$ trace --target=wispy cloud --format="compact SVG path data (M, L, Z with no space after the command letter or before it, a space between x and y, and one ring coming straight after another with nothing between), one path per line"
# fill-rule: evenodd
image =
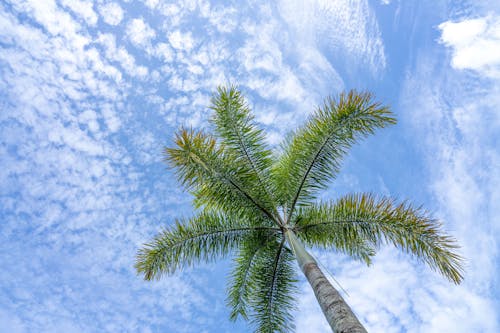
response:
M0 127L0 154L4 172L0 173L0 212L3 222L0 237L0 261L5 268L0 274L0 326L13 331L66 332L91 330L115 332L160 331L190 332L203 326L208 331L249 330L245 324L226 324L222 273L227 261L218 266L207 265L148 285L136 277L132 266L137 248L161 227L180 215L190 215L190 197L182 192L171 173L160 163L162 145L169 143L173 129L185 124L205 128L210 94L218 84L237 83L245 91L259 121L271 134L268 141L275 146L287 131L304 119L324 95L344 89L344 68L369 68L362 73L369 79L384 71L388 62L375 13L368 2L314 1L301 6L298 2L281 1L277 6L261 1L230 7L203 1L167 2L147 0L142 4L126 1L10 1L0 4ZM438 203L434 208L464 245L464 255L471 260L465 287L449 288L444 281L392 250L383 248L374 266L367 269L340 256L335 261L321 253L315 253L351 293L348 300L373 331L466 331L478 327L494 333L496 327L491 298L496 240L493 235L498 229L494 224L476 222L496 220L495 202L499 201L499 180L492 167L499 164L494 134L499 122L494 106L500 104L492 70L497 61L452 63L455 56L464 60L463 50L477 50L476 43L495 39L496 17L484 15L478 18L485 22L467 45L454 39L452 22L441 25L441 42L452 51L451 66L470 70L488 83L478 86L469 72L446 78L424 64L410 74L405 85L413 121L424 127L415 134L422 140L430 169L435 170L428 185ZM309 286L302 284L304 293L297 319L298 332L328 331ZM346 174L338 179L356 189L359 182ZM457 80L466 87L459 91L445 83ZM443 90L451 95L443 100ZM466 238L472 232L478 237Z
M453 49L452 57L441 63L435 55L421 53L417 68L407 80L402 98L404 108L414 127L415 135L420 138L422 152L430 172L430 179L427 185L436 203L437 210L451 232L456 236L463 247L463 255L467 260L465 282L451 290L437 284L417 296L420 300L426 297L434 302L429 309L420 304L419 312L422 317L421 330L466 332L476 330L495 333L499 327L499 319L495 309L498 303L495 299L496 262L498 255L498 213L494 208L496 198L500 197L497 167L500 163L497 145L500 118L497 111L500 105L498 81L492 74L492 68L476 61L474 57L464 56L476 53L476 43L491 39L491 31L487 26L487 21L466 19L458 23L444 23L439 26L442 32L441 41ZM469 68L473 72L462 72Z
M2 168L0 202L3 229L0 261L11 268L2 271L0 295L2 305L0 326L10 331L77 332L88 330L111 331L140 331L147 321L148 327L165 326L165 315L173 310L184 319L184 323L175 322L167 325L174 331L189 331L202 324L192 314L209 305L197 291L200 282L187 276L168 278L155 285L144 284L133 273L134 254L146 235L152 234L157 227L151 221L163 221L169 209L158 215L160 202L137 190L137 184L146 181L137 163L151 163L150 156L142 151L133 149L134 144L150 152L152 139L146 132L139 133L136 140L130 137L131 147L122 142L133 115L123 103L133 83L124 81L127 71L134 72L135 64L123 48L114 47L115 38L107 36L102 39L108 49L101 53L93 44L94 37L79 23L54 3L47 3L42 7L38 1L0 5L1 46L0 53L2 75L0 81L3 110L1 117L2 129ZM20 12L27 17L21 22L17 17ZM154 308L159 308L162 315L154 315ZM154 301L156 293L163 296ZM190 297L178 297L179 293Z
M272 13L273 7L265 4L241 9L190 3L168 4L150 0L145 4L155 12L129 13L130 3L10 1L1 5L0 20L1 97L6 106L0 116L2 145L0 149L4 170L0 177L3 229L0 262L10 269L2 270L0 326L12 331L75 332L91 329L102 331L131 331L164 329L189 332L200 326L225 331L216 318L225 317L223 282L217 288L203 278L214 268L204 266L194 274L179 275L154 284L145 284L134 274L132 265L137 248L163 225L179 214L179 207L188 214L190 198L175 189L177 185L160 164L162 145L170 126L186 125L205 126L210 92L219 84L242 82L260 119L272 129L306 115L296 113L304 104L311 111L313 97L321 93L302 85L303 80L321 67L325 80L332 73L337 88L342 83L329 61L318 51L289 52L282 34L286 27ZM288 111L265 120L264 113L280 103L294 106ZM194 18L206 25L196 30L189 24ZM294 54L298 55L299 70L287 59ZM277 143L283 134L274 130L270 141ZM156 23L145 19L152 13L158 15ZM232 40L232 33L240 34L241 40ZM145 59L159 66L149 67Z
M104 50L105 58L109 61L117 62L126 73L131 76L135 77L144 78L148 75L149 71L147 67L141 65L137 65L135 57L131 55L127 49L123 46L117 46L116 39L114 35L109 33L101 34L95 39L96 43L100 44ZM121 80L122 76L121 71L117 74L116 79Z
M63 6L68 8L79 17L85 20L89 26L95 26L97 22L98 17L94 9L92 1L72 0L63 0L61 2Z
M289 25L294 34L294 39L306 44L308 48L319 48L328 50L330 54L340 56L332 58L333 66L368 66L375 74L384 70L386 64L384 47L375 14L367 1L350 2L340 1L326 1L318 0L305 3L301 1L281 1L279 7L283 18Z
M457 238L462 247L461 252L466 259L466 273L464 283L454 287L407 256L390 247L381 249L372 267L368 268L339 257L320 252L316 254L341 284L351 294L345 297L371 332L498 332L500 324L496 273L498 257L498 213L494 208L500 196L498 168L500 161L497 144L500 121L498 110L500 106L498 79L494 74L496 54L484 57L477 46L494 41L494 17L486 16L479 19L462 19L454 23L446 22L438 26L442 34L439 42L450 48L451 57L440 62L437 48L419 49L417 67L409 71L401 96L401 110L404 123L412 126L412 133L426 166L422 191L428 191L429 201L426 205L435 212L435 216L445 221L445 229ZM309 286L304 284L300 307L305 311L298 314L298 328L302 333L312 329L318 332L329 331L309 290Z

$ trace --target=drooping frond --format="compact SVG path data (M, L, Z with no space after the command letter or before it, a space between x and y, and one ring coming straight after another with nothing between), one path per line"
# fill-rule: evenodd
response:
M273 234L280 230L269 227L258 227L245 220L233 219L221 214L206 211L187 221L177 221L175 225L158 234L151 242L146 244L138 253L135 267L139 273L143 274L146 281L155 278L159 278L164 274L172 274L177 270L198 261L209 261L229 255L248 237L263 237L267 234Z
M341 94L337 100L330 98L311 116L305 126L298 130L283 146L284 153L273 168L273 177L280 203L288 208L288 216L291 216L296 204L302 204L311 203L318 189L324 189L328 183L339 171L341 160L348 150L358 139L373 133L376 128L382 128L395 123L396 121L389 109L373 102L372 97L369 93L359 93L351 91L347 94Z
M249 170L242 175L248 177L245 181L254 185L250 190L253 196L258 197L272 209L276 207L276 203L273 199L269 189L269 175L270 167L272 163L270 158L271 153L266 146L264 134L262 130L258 128L253 119L253 116L245 100L239 91L234 87L227 88L219 87L217 93L213 97L211 101L211 108L214 112L211 122L215 125L215 131L222 144L224 145L224 149L233 153L237 160L243 164L248 166Z
M261 222L264 215L269 221L277 221L264 200L256 195L253 189L256 185L250 182L249 171L247 164L240 160L236 159L234 155L224 151L223 147L218 146L214 138L204 133L191 130L181 130L176 136L177 148L166 148L167 161L175 168L179 179L195 196L195 204L216 209L220 209L233 215L237 214L248 217L253 217Z
M289 332L294 330L292 312L296 307L294 296L296 289L296 280L293 262L294 260L293 255L289 249L284 246L284 236L281 241L268 242L266 247L258 252L253 266L251 270L250 298L249 302L251 309L251 321L256 327L255 332L263 333L280 332Z
M231 275L231 279L228 290L227 304L231 308L230 319L235 320L241 315L246 321L248 318L248 311L250 295L250 292L253 287L254 280L252 277L252 273L258 260L259 251L263 251L270 240L274 241L274 237L250 237L249 239L245 240L234 260L235 265L234 266ZM273 235L267 234L270 236L275 236Z
M344 237L346 243L363 239L375 246L385 243L390 243L406 252L411 253L428 264L433 269L437 271L453 282L458 283L463 279L461 263L461 257L455 252L458 246L453 238L443 233L439 221L430 218L426 212L420 208L416 208L405 202L397 204L394 200L386 198L377 198L370 194L358 194L345 196L334 203L326 203L315 205L307 213L305 208L303 214L309 217L298 220L296 227L298 234L311 243L326 246L335 245L335 238Z

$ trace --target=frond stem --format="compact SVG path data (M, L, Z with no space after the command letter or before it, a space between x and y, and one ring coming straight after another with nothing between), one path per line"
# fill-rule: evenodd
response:
M236 233L240 231L245 231L254 230L252 231L265 230L280 231L280 229L278 228L266 227L240 227L242 228L221 229L215 230L208 232L199 233L183 239L170 245L170 247L173 247L182 246L185 242L208 236L225 233Z
M192 158L199 162L202 167L210 174L214 174L215 176L219 177L228 182L249 200L267 216L276 223L280 226L282 225L280 221L275 218L265 207L263 207L247 193L237 184L230 178L219 172L211 170L206 164L201 157L197 155L190 151Z
M248 149L238 129L233 126L232 125L234 133L236 133L239 143L242 148L243 151L246 158L249 162L257 177L258 181L260 185L265 191L269 198L275 202L274 198L273 197L267 187L264 183L252 157L250 155L248 151ZM275 213L277 218L280 220L278 224L282 225L285 223L284 222L281 218L276 209ZM233 117L230 118L233 120L230 124L235 124L236 122L233 118ZM226 113L232 115L231 111ZM248 119L245 121L248 122Z
M336 126L333 130L332 128L331 134L327 136L323 142L318 149L313 159L309 165L303 177L302 178L300 185L293 199L289 214L289 219L291 219L292 215L301 192L306 180L314 165L319 156L328 143L335 134L336 133L335 129L336 129L340 126ZM351 114L346 118L351 118L352 114Z
M298 226L294 226L293 230L296 231L304 231L310 228L322 225L341 224L377 224L379 225L384 224L378 219L369 219L364 221L356 220L343 220L324 222L320 222L303 226L302 227ZM410 225L401 223L395 223L391 225L393 225L407 227L411 227Z
M286 239L283 235L283 239L281 241L273 266L273 276L272 281L269 298L268 309L272 309L274 298L274 293L276 290L277 277L278 277L279 264L282 252L285 242Z

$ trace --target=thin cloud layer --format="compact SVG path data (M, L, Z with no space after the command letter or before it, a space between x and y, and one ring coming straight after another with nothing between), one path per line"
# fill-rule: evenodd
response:
M462 252L467 261L465 282L452 290L438 285L429 288L433 293L426 297L435 301L440 298L444 303L430 303L426 305L428 311L423 311L426 320L420 328L421 331L443 331L466 332L475 331L494 332L499 329L498 298L495 294L498 256L498 213L495 209L495 202L500 196L500 179L496 170L500 160L497 142L500 119L497 111L500 106L499 91L499 80L494 73L496 64L494 57L481 60L484 50L478 45L488 45L494 41L494 18L471 19L467 18L455 23L445 22L439 25L441 32L441 42L452 50L451 57L438 61L437 51L423 53L415 70L406 81L403 97L403 103L413 124L415 135L424 138L420 145L421 153L425 158L430 177L427 185L437 205L438 213L463 246ZM463 321L465 316L471 319ZM473 71L464 72L465 68Z
M383 43L374 11L367 1L348 2L342 1L328 1L319 0L310 2L296 1L281 1L279 5L281 15L290 26L295 38L301 43L305 43L308 48L317 47L325 50L324 54L330 56L337 65L343 66L347 65L355 67L362 66L367 67L374 73L381 73L385 67L386 63ZM344 56L337 57L340 53Z

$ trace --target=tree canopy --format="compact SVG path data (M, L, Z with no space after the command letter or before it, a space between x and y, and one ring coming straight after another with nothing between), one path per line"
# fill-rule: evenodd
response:
M443 233L441 223L432 217L423 209L406 202L398 202L393 199L368 193L353 193L342 196L338 200L320 201L317 197L338 174L342 160L352 145L376 130L396 123L394 116L387 107L373 101L372 94L352 91L327 99L309 118L304 125L287 136L278 151L272 151L266 143L264 132L260 129L240 91L234 87L220 87L212 99L212 132L182 128L175 135L175 147L165 148L165 160L175 171L180 182L194 197L196 213L192 218L169 225L139 251L136 264L137 271L148 280L154 279L200 262L208 262L228 256L234 257L227 296L231 320L240 317L251 320L257 332L286 332L294 329L292 313L296 307L297 276L294 264L295 254L286 237L286 232L291 232L307 246L340 252L369 265L379 246L389 243L421 260L454 283L462 281L461 257L456 253L457 245L453 238Z

